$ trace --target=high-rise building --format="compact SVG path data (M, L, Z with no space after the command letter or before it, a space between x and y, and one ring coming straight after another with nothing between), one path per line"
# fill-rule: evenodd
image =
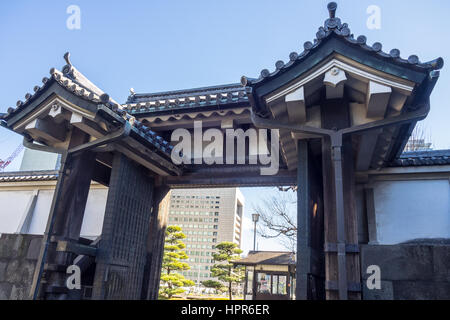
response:
M215 245L223 241L233 242L241 246L244 200L243 196L239 189L233 188L224 188L220 189L176 189L171 191L169 211L169 225L176 225L181 227L186 237L184 241L186 245L186 252L189 257L187 261L192 269L182 272L185 277L197 283L201 283L202 281L214 279L211 274L211 268L214 264L213 254Z

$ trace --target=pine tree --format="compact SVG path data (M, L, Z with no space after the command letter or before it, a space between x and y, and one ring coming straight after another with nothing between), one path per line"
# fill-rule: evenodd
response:
M188 257L184 250L186 247L182 240L186 238L180 227L176 226L170 226L166 228L164 254L162 264L162 273L160 279L164 285L160 287L159 293L161 297L164 297L168 299L172 298L174 295L182 293L185 291L182 287L193 286L194 282L185 278L180 272L185 270L189 270L190 266L185 262L180 261L182 260L186 260Z
M214 265L211 270L213 276L226 283L228 287L229 299L232 300L232 283L241 283L244 277L243 267L234 267L231 261L240 259L240 255L243 251L239 249L237 244L230 242L221 242L214 248L218 250L218 252L214 253L213 257L215 261L220 262Z

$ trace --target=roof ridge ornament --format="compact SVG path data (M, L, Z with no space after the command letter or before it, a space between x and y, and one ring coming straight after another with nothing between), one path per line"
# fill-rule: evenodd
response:
M337 3L335 2L330 2L327 7L329 12L329 19L326 20L324 26L327 32L330 29L336 29L336 28L340 30L342 26L341 19L336 17Z
M329 13L330 19L335 18L335 14L337 9L337 3L335 2L330 2L327 6Z
M66 52L63 57L67 64L62 68L62 73L71 79L75 81L76 77L74 73L74 68L70 60L70 52Z
M72 66L72 63L70 61L70 52L66 52L63 57L64 57L65 60L68 65Z

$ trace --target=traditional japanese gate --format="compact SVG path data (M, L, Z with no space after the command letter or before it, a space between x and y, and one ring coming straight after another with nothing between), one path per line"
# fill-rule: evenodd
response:
M302 53L291 53L287 63L278 60L274 73L264 69L258 79L242 78L241 84L237 84L152 94L131 94L126 104L120 105L93 84L71 64L68 53L62 72L52 69L46 79L12 109L2 116L2 125L24 136L24 143L27 147L62 154L62 164L30 296L35 299L78 299L84 296L83 290L68 290L65 283L67 266L75 264L84 270L95 263L95 272L90 279L84 279L83 286L92 286L92 299L157 299L165 227L167 220L159 206L170 188L298 185L298 226L297 299L361 299L361 292L357 213L355 199L355 180L364 179L366 170L380 168L394 160L402 151L416 122L426 117L429 111L429 98L443 65L442 58L423 64L415 55L403 60L396 48L384 54L381 44L367 45L365 36L354 38L347 25L335 17L336 3L329 3L329 17L319 29L314 43L306 42ZM174 164L171 157L173 148L168 141L175 130L182 128L195 135L200 120L203 130L214 129L227 137L226 129L240 129L245 130L257 128L277 129L257 144L266 147L280 141L279 169L272 175L261 175L261 169L268 167L249 161L261 150L250 143L245 146L245 157L211 165L198 158L183 164ZM101 238L92 243L80 238L80 230L90 184L93 180L110 187Z

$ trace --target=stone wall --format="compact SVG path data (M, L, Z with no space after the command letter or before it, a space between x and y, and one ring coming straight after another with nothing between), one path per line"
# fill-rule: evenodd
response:
M23 300L28 298L35 268L39 253L42 240L42 236L38 235L3 234L2 234L0 238L0 300Z
M361 245L361 263L363 291L363 299L368 300L423 300L450 299L450 244L403 244L390 246L376 245ZM370 275L366 273L367 269L371 265L376 265L380 267L381 271L381 290L369 290L366 285L367 279Z

